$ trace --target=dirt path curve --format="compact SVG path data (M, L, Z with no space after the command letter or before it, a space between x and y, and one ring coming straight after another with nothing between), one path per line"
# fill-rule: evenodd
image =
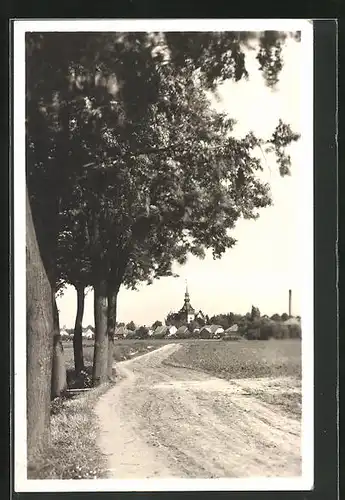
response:
M301 474L300 446L300 423L272 405L268 405L251 396L246 396L239 381L226 381L200 372L162 365L162 361L178 348L179 344L170 344L135 359L117 363L117 371L123 379L100 399L96 409L101 424L100 447L109 458L109 477L121 479L132 479L184 477L210 478L221 477L275 476L297 476Z

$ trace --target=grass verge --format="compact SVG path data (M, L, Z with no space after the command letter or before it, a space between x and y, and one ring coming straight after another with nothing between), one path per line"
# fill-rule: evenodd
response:
M102 453L97 444L99 429L97 418L94 411L95 406L100 396L110 388L112 384L106 384L80 395L72 397L58 398L51 403L51 445L42 458L36 462L34 467L28 469L28 479L99 479L107 476L107 459ZM84 358L85 368L83 376L77 379L74 372L73 351L73 345L64 344L64 350L67 372L67 383L69 388L89 387L91 383L93 354L93 344L84 345ZM145 343L132 343L128 345L116 345L114 349L114 360L117 362L133 358L160 347L160 345L154 346L150 342Z
M97 479L106 477L107 461L97 444L99 428L94 409L98 399L111 386L107 384L76 397L65 399L58 399L52 402L51 413L51 446L42 459L35 464L35 468L28 470L28 479Z

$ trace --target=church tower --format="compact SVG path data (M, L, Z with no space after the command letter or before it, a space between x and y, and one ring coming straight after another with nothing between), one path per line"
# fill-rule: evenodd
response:
M188 286L186 282L186 290L185 295L184 304L182 308L179 313L182 320L188 323L188 324L192 322L195 318L195 311L193 307L191 306L189 293L188 290Z

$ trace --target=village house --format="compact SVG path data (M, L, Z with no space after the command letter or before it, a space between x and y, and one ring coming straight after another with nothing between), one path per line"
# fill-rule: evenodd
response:
M176 333L178 329L177 328L175 325L169 325L167 326L167 330L166 337L169 338L176 338Z
M94 337L94 332L89 328L86 329L86 330L82 332L82 337L88 339L93 339Z
M227 329L226 328L225 333L230 333L239 331L238 330L238 326L239 325L235 324L233 325Z
M202 327L199 333L199 337L205 339L210 339L212 336L211 330L209 325L206 325Z
M137 338L138 332L137 334L137 330L126 330L125 334L126 335L118 338L122 338L133 339Z
M223 340L234 340L232 341L242 340L243 338L238 332L238 325L236 324L232 325L232 326L225 330L223 337L222 335Z
M200 329L199 337L204 339L219 338L224 332L224 328L219 325L206 325Z
M179 338L183 338L187 336L188 336L189 331L187 326L183 325L179 327L176 332L176 337Z
M168 331L168 327L165 325L161 325L163 326L158 326L154 331L152 335L153 338L163 338L167 335Z
M219 325L211 325L210 327L212 338L220 338L224 332L224 328Z
M123 339L127 336L129 331L123 326L121 326L116 328L114 338L120 340L118 339Z
M65 339L69 337L68 331L67 333L65 326L64 328L63 326L63 328L60 332L60 334L61 338Z

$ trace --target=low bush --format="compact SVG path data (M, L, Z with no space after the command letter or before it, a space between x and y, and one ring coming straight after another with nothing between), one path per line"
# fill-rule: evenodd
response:
M239 329L239 332L245 335L248 340L268 340L272 338L277 339L301 338L301 328L299 324L295 324L287 325L282 322L278 321L268 320L265 318L260 318Z
M289 333L289 329L286 325L282 324L281 324L277 327L274 338L279 339L285 339L290 338Z
M293 325L288 325L289 333L290 338L301 338L301 326L298 324L291 324Z
M260 332L261 334L260 328L248 328L246 334L246 338L249 340L260 340Z

